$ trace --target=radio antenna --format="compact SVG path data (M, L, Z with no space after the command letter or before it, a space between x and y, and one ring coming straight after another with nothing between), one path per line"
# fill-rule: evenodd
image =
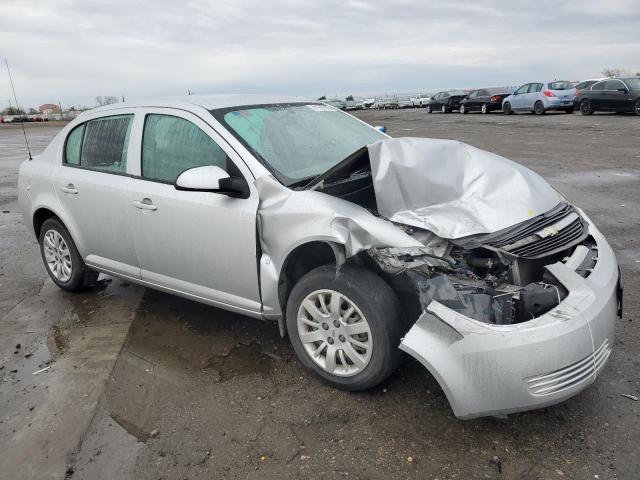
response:
M15 102L17 111L20 116L21 114L19 105L16 94L12 78L8 62L8 61L5 57L5 63L7 70ZM32 158L24 125L24 117L21 122L22 129L28 154L29 161L33 159Z

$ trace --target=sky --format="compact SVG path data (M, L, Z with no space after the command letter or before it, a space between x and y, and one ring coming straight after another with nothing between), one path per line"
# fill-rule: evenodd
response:
M315 97L378 92L430 91L436 89L515 85L526 82L558 79L579 80L600 76L603 68L621 68L633 73L640 72L640 0L433 1L415 0L368 2L357 0L160 0L150 1L126 0L0 0L0 59L8 58L21 107L33 107L46 102L93 107L97 95L112 95L129 99L186 94L188 90L198 93L277 93ZM0 108L7 107L12 96L4 64L0 72Z

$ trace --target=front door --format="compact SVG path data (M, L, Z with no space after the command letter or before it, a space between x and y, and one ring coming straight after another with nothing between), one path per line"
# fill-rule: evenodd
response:
M166 290L176 292L244 313L259 313L261 308L258 280L256 222L258 199L251 174L240 158L209 125L196 116L186 112L170 109L156 109L148 111L143 121L139 170L130 183L128 194L128 216L133 234L143 280ZM205 165L217 165L233 176L243 176L250 186L250 198L233 198L222 194L207 192L179 191L173 186L177 176L186 169Z
M61 162L54 172L54 183L58 198L63 207L65 223L87 265L135 278L141 278L133 241L126 219L127 204L126 194L130 179L127 175L129 141L134 114L122 114L96 118L83 123L73 129L67 136Z
M523 108L525 103L527 92L528 92L529 84L525 84L517 89L512 96L511 100L511 106L514 110Z

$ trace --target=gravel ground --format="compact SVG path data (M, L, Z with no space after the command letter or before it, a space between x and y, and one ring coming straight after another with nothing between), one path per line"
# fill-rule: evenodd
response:
M286 339L281 339L274 324L261 322L105 277L92 291L72 296L55 288L43 269L35 239L27 233L16 205L16 170L24 156L21 130L12 125L0 125L0 322L3 330L0 347L0 478L142 479L279 478L443 479L635 479L640 468L640 403L622 395L640 396L638 311L640 258L640 119L632 116L548 114L542 117L468 114L427 114L425 110L355 112L357 116L374 125L385 125L392 136L424 136L457 139L519 161L542 175L584 209L603 231L619 256L625 284L625 315L617 324L617 338L611 362L590 388L561 405L500 419L456 420L437 382L409 357L386 383L369 392L356 394L333 390L302 369ZM60 125L27 125L33 151L41 151Z

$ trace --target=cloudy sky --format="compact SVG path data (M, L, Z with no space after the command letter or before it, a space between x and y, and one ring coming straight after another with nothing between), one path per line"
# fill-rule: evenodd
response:
M59 101L66 105L93 105L95 95L124 95L128 99L187 93L188 88L198 93L282 93L311 96L388 91L429 90L434 88L509 85L541 79L580 79L597 76L604 67L623 68L632 72L640 71L640 0L435 1L419 0L368 2L357 0L158 0L145 2L136 0L0 0L0 57L9 59L20 103L26 106ZM6 107L11 96L5 68L0 73L0 108Z

